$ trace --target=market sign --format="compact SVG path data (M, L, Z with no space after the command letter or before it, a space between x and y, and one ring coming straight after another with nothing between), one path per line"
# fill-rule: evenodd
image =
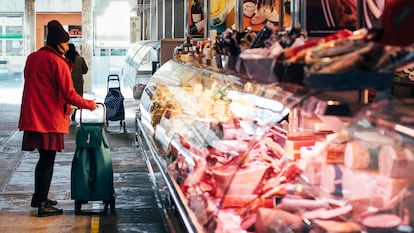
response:
M81 36L82 34L82 26L80 25L69 25L68 28L68 32L70 36Z

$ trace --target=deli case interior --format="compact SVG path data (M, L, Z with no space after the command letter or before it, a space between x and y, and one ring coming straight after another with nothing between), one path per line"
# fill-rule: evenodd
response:
M365 103L358 98L352 99L345 96L359 96L362 90L322 90L314 91L287 85L257 83L240 75L171 59L160 67L147 84L141 97L136 118L137 142L143 146L152 171L159 173L165 185L169 200L186 232L412 232L414 221L413 171L414 167L414 100L396 100L387 95L389 89L377 90L384 98L373 103Z

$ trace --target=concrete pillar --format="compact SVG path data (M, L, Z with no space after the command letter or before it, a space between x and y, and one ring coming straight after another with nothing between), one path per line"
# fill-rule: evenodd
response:
M84 77L84 91L88 93L92 92L93 74L92 64L93 54L93 40L94 42L93 33L93 24L94 26L93 17L93 13L92 0L82 0L82 54L89 68L88 73Z
M24 44L25 42L24 49L24 55L27 55L36 50L36 17L35 4L35 0L25 0L24 14L23 19L24 17Z

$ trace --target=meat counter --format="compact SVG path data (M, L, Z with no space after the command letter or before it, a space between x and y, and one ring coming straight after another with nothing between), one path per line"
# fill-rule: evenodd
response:
M140 101L137 122L138 142L149 147L146 151L164 180L176 209L187 232L330 232L341 227L342 232L363 232L379 222L393 222L395 227L409 231L413 225L412 214L412 179L407 169L413 169L414 161L411 144L413 139L410 117L404 118L409 127L393 123L405 115L413 115L411 109L404 111L393 102L385 100L383 106L367 106L354 117L329 116L326 111L331 103L294 89L286 90L274 84L258 84L231 74L170 60L155 73L146 87ZM385 108L387 104L400 110L400 118L384 120L385 115L378 114L379 109ZM357 181L365 182L367 187L358 186ZM407 166L401 171L402 161L407 161ZM396 129L403 129L402 138ZM373 217L389 219L381 221ZM326 110L320 115L322 108Z

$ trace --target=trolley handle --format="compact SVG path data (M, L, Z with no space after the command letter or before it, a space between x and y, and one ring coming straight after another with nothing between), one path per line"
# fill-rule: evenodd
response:
M102 110L101 109L102 113L102 121L105 125L106 123L106 108L105 104L100 102L96 102L97 108L94 110L93 111L99 110L101 108L98 106L101 106ZM81 107L80 112L80 124L82 124L82 110L83 110ZM90 112L92 112L92 110L87 110Z
M110 87L109 85L110 81L116 81L118 84L118 86L112 87L111 88L119 89L120 92L121 83L120 82L120 78L118 74L109 74L107 78L107 91L109 91Z
M115 80L119 80L119 75L117 74L109 74L108 77L108 81Z

